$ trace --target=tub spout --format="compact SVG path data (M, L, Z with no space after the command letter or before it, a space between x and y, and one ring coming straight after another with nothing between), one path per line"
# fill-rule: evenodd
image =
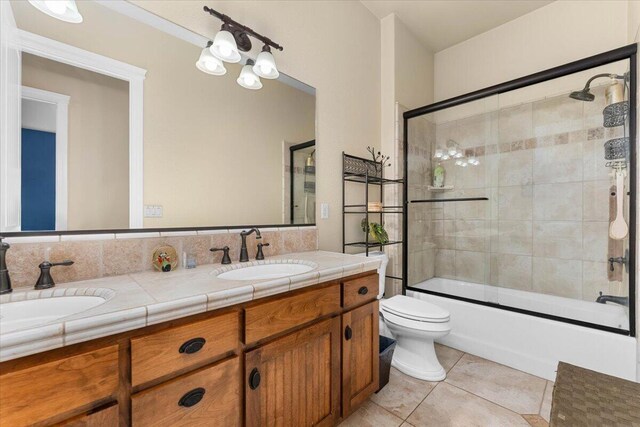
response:
M600 294L597 298L596 301L598 303L606 304L607 302L611 302L622 305L627 306L629 306L629 297L616 296L608 295L604 295L601 291Z

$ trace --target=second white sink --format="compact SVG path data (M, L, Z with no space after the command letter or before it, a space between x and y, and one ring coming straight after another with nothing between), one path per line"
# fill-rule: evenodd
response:
M219 279L234 280L258 280L273 279L291 276L308 272L316 268L313 265L288 263L279 263L277 264L262 264L243 267L220 273L216 271L214 272Z

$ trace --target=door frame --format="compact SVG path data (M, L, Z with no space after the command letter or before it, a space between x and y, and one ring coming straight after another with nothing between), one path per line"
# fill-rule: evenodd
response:
M291 224L295 224L294 217L294 175L295 177L294 168L294 155L295 151L306 148L311 147L316 145L316 140L314 139L309 141L301 143L296 144L289 146L289 164L290 168L289 175L289 199L290 203L289 216L289 220Z
M56 131L55 135L56 151L56 159L55 163L56 171L56 179L55 186L56 190L55 211L55 230L67 230L68 214L68 153L68 111L70 96L53 92L25 86L22 86L21 93L21 99L26 99L38 102L53 104L56 106Z
M35 34L17 28L11 40L12 47L20 51L122 80L129 82L129 225L130 229L143 227L143 93L146 70L120 61L69 45ZM0 151L3 144L8 145L11 141L0 140ZM5 195L0 193L0 204L4 202ZM4 164L0 164L0 169L4 168Z

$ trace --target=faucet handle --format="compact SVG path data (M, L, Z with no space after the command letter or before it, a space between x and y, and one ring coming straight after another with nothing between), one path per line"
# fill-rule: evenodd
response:
M263 247L267 246L271 246L270 245L269 243L258 243L257 246L257 251L256 260L264 260L264 258Z
M69 266L74 264L74 261L70 260L63 260L65 261L50 263L52 262L46 261L42 262L39 266L40 270L40 275L38 279L34 288L37 289L47 289L56 285L50 273L51 267L58 266Z
M223 255L221 263L224 264L231 264L231 260L229 254L230 249L227 245L222 248L211 248L210 251L212 252L223 251Z

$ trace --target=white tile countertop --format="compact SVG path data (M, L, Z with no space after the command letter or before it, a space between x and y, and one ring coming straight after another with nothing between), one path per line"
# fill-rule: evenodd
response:
M0 362L148 326L269 296L368 271L377 270L381 261L375 258L322 251L312 251L274 256L263 260L228 265L214 264L201 265L194 269L179 269L166 273L153 271L82 281L58 284L54 288L38 291L27 288L15 289L13 293L0 296L0 318L3 303L50 297L93 295L105 298L105 302L91 309L33 327L3 331L0 320ZM232 269L268 263L302 263L313 267L312 271L277 279L255 280L229 280L217 278L217 274Z

